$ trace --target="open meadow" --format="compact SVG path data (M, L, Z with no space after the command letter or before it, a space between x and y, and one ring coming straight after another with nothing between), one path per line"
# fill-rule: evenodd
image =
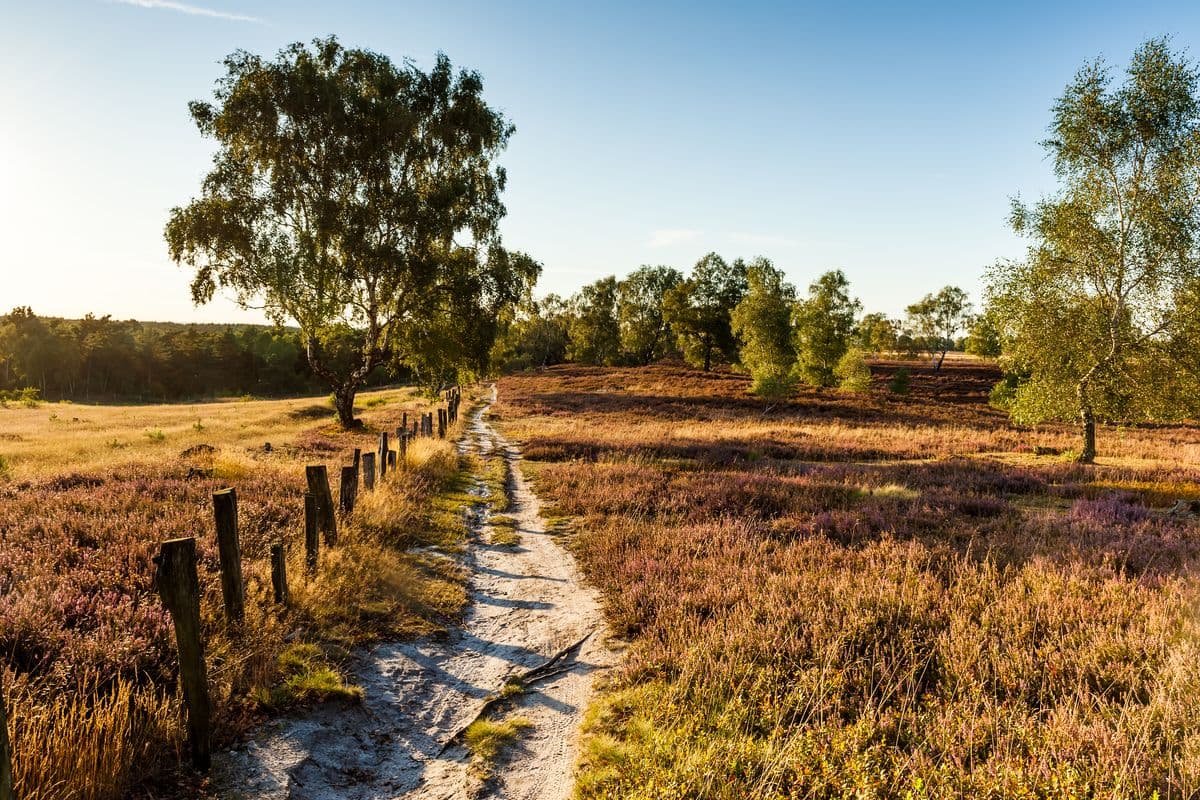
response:
M450 557L462 542L463 468L450 439L417 438L408 449L408 461L370 492L361 491L353 515L341 515L338 545L324 547L316 573L304 571L304 465L327 464L335 499L341 466L350 464L354 447L370 453L380 431L395 430L403 416L429 411L435 404L413 389L368 392L359 399L364 428L346 432L336 426L328 399L253 400L153 406L100 406L48 403L0 408L0 621L3 685L12 728L16 790L22 799L112 798L183 780L171 793L183 797L200 790L199 778L171 774L187 750L176 687L175 641L170 619L153 588L154 556L163 539L197 537L203 630L218 744L228 743L267 715L311 700L355 696L358 688L344 683L338 667L351 647L380 637L397 638L436 631L458 618L466 599L462 571ZM227 627L223 616L211 494L224 486L237 489L247 618L241 627ZM286 608L273 602L268 548L277 539L286 545L291 598Z
M496 415L505 433L520 442L528 471L590 579L600 587L613 632L632 641L627 661L608 681L590 712L577 790L581 798L1092 798L1187 798L1200 794L1200 643L1197 616L1200 527L1191 511L1170 513L1177 500L1200 501L1200 428L1185 425L1104 430L1105 454L1091 467L1066 460L1075 438L1066 428L1019 429L986 404L986 390L997 377L988 364L958 358L938 374L913 366L911 396L806 389L787 401L769 402L748 395L746 377L671 366L630 369L563 366L501 379ZM875 381L885 380L896 364L876 364Z

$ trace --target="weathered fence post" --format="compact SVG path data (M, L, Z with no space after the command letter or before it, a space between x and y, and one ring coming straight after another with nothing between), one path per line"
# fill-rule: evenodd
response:
M200 625L200 594L196 566L196 546L194 537L169 540L161 543L159 555L154 559L156 564L155 585L164 605L172 617L178 647L180 676L187 713L192 761L197 770L207 770L211 764L210 707Z
M357 471L359 467L361 459L361 448L354 448L353 455L353 466Z
M280 604L287 605L289 600L289 595L286 571L286 557L283 542L277 541L272 544L271 549L272 582L275 602Z
M395 470L396 466L396 450L388 450L388 463L389 469Z
M407 454L407 448L408 434L406 430L398 436L399 460L402 466L406 464Z
M368 452L363 454L362 466L363 470L363 486L365 490L373 490L375 481L375 462L376 454L373 452Z
M7 711L3 693L3 685L0 681L0 800L14 800L15 796L13 785L12 758L11 749L8 734Z
M325 544L334 546L337 542L337 534L336 517L328 477L326 465L310 465L305 468L309 492L313 494L316 499L320 526L324 534Z
M446 413L445 409L439 408L437 409L438 415L438 437L444 440L446 433L447 422L446 417Z
M315 495L310 492L304 494L305 528L305 543L306 565L309 572L315 572L318 566L320 545L317 501Z
M339 498L341 511L346 514L353 513L356 500L357 490L357 468L353 466L343 466L341 472Z
M231 487L216 492L212 494L225 614L228 623L232 625L240 624L245 618L245 592L241 564L236 490Z
M379 476L381 479L385 477L387 473L389 445L388 433L385 431L380 433L379 440Z
M408 414L406 410L402 414L402 419L401 428L407 432L408 426Z

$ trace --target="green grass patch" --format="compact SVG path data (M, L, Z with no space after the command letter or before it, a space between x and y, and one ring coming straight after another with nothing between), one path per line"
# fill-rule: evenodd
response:
M489 502L494 513L504 513L511 510L511 498L509 494L509 487L512 481L511 465L508 460L496 452L488 457L483 466L482 475L489 492Z
M499 693L499 697L503 700L506 700L523 693L526 689L526 685L519 675L511 675L506 680Z
M263 707L278 710L312 702L321 702L332 699L360 701L364 691L359 687L345 682L322 648L313 643L297 643L288 646L278 657L280 680L275 686L257 688L253 694L255 700Z
M532 726L527 719L520 717L513 717L503 721L477 720L468 727L464 735L464 742L472 757L472 771L482 779L492 776L496 762L504 750L516 742L522 732Z
M515 520L508 516L499 516L491 518L492 531L489 543L495 546L516 547L521 544L521 536L517 529Z

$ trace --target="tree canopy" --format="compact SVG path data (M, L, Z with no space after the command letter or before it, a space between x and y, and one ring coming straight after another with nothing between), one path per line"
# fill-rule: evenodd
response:
M1006 361L1015 372L1028 376L1016 388L1011 411L1019 421L1077 418L1084 434L1079 459L1090 463L1096 456L1096 420L1168 419L1195 412L1197 392L1188 354L1195 351L1193 302L1200 280L1197 235L1200 230L1200 109L1197 68L1160 39L1146 42L1135 53L1120 84L1115 85L1109 68L1099 59L1080 70L1053 107L1051 136L1044 144L1053 159L1060 189L1032 206L1014 202L1012 226L1031 241L1025 261L998 263L988 275L988 297L1001 331Z
M842 270L833 270L825 273L810 285L808 297L796 304L793 316L797 370L800 378L807 383L818 386L834 386L837 382L835 369L849 347L857 316L861 309L861 303L849 295L849 282Z
M479 73L455 70L442 54L427 74L408 62L398 66L382 54L344 47L332 38L287 47L272 61L239 50L225 60L226 75L217 82L214 102L191 102L189 109L202 135L215 139L219 148L197 199L172 212L165 233L172 258L195 269L191 292L196 303L208 302L219 288L231 290L242 305L261 307L275 322L295 321L300 327L312 369L332 387L342 424L353 424L353 395L371 370L391 358L403 359L435 383L462 366L474 366L490 352L490 328L475 327L527 291L540 269L530 258L504 253L498 231L506 175L494 162L513 132L511 124L484 102ZM347 330L355 332L349 358L331 358L335 343L347 343Z
M796 359L791 326L791 316L795 298L795 289L767 259L759 258L752 261L747 270L747 292L733 311L731 317L733 333L741 340L740 361L753 378L752 391L763 396L776 396L786 394L793 388L793 370Z
M626 361L639 365L649 364L665 356L674 347L670 337L671 330L664 313L665 294L683 282L683 275L676 269L664 266L642 266L620 281L616 289L616 313L620 337L620 346Z
M713 367L714 356L733 363L738 357L738 343L731 329L731 313L747 290L746 263L740 259L728 263L716 253L708 253L697 263L689 277L667 292L664 301L664 311L666 320L676 335L678 345L688 363L709 370Z
M915 348L928 354L936 372L940 370L948 351L954 347L956 337L971 321L971 304L965 291L955 286L945 286L936 293L929 294L906 308L908 333Z
M568 356L570 360L603 365L612 365L619 362L621 353L620 344L620 329L616 314L617 294L617 279L613 276L608 276L584 287L572 300L572 314L569 324L569 335Z

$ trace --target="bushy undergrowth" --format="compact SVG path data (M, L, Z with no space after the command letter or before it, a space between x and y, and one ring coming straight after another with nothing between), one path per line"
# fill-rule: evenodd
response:
M1060 431L1021 432L1001 423L986 406L932 402L921 411L875 398L813 393L763 419L762 403L744 401L745 381L667 368L635 371L560 369L501 383L501 412L511 433L534 444L540 461L529 465L551 513L575 517L573 544L589 578L599 586L614 630L632 639L629 658L590 710L578 794L584 798L1141 798L1187 798L1200 794L1200 641L1195 619L1200 523L1165 513L1173 500L1200 492L1200 472L1181 457L1200 442L1194 428L1135 430L1114 444L1122 460L1090 469L1028 452L1059 443Z
M318 572L305 573L303 537L304 463L338 463L353 446L371 447L374 440L317 427L270 451L199 448L102 470L53 473L0 483L0 643L19 797L28 800L122 797L134 785L171 769L186 752L176 686L174 630L152 587L153 557L163 539L196 535L206 656L218 743L229 741L268 711L327 697L352 697L356 690L338 675L339 652L374 638L430 631L455 620L465 604L464 575L449 555L463 535L460 460L449 442L423 440L410 448L408 469L395 471L374 493L362 493L355 514L342 520L338 547L323 547ZM210 493L228 484L238 489L240 535L247 592L247 620L240 632L229 633L224 623ZM285 609L273 603L268 559L270 544L280 538L286 544L292 603ZM389 410L373 423L387 430L403 409Z

